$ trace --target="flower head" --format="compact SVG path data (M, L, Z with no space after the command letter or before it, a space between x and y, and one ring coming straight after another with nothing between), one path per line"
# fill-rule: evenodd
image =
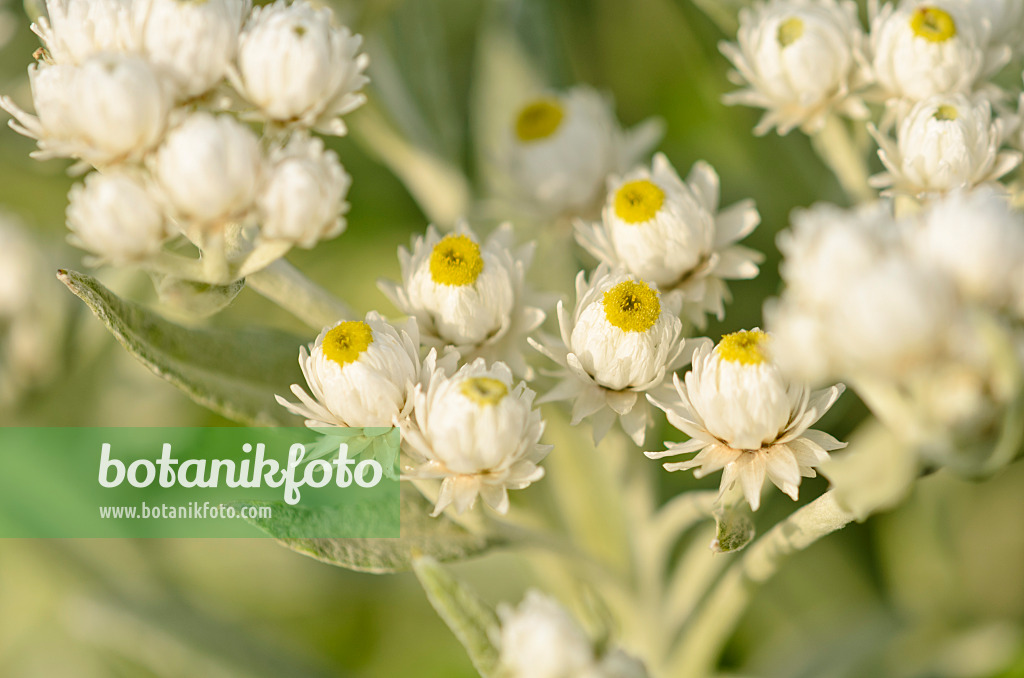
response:
M755 129L756 134L764 134L774 127L783 135L798 127L811 134L822 127L828 113L839 113L863 119L869 113L857 93L869 82L870 74L862 51L864 36L858 20L856 4L845 0L772 0L741 10L738 44L722 43L719 48L738 70L731 75L734 82L748 88L726 95L726 102L764 108L766 113Z
M539 409L533 408L535 394L522 382L514 384L511 370L501 362L488 366L482 358L461 367L450 377L444 369L436 368L416 391L413 424L404 431L407 452L414 464L403 471L410 477L443 479L433 515L438 515L451 504L459 514L473 507L478 495L495 511L505 514L510 506L506 490L524 488L543 477L544 471L538 464L550 452L551 446L538 444L544 428Z
M656 154L650 171L645 168L635 169L621 178L610 178L608 194L601 221L591 224L576 222L576 240L600 261L625 270L658 286L663 291L679 291L684 301L683 308L697 327L706 325L705 313L714 313L720 320L724 314L724 301L730 297L725 279L748 279L757 276L761 254L735 243L753 231L761 219L751 200L745 200L719 212L719 179L714 170L704 162L695 164L684 184L664 155Z
M825 433L809 429L832 405L845 388L841 384L812 394L804 384L794 384L785 379L770 356L769 335L757 329L726 335L713 350L705 344L694 355L692 369L685 375L685 383L675 378L675 393L663 398L651 397L651 401L666 412L670 423L691 438L683 443L668 443L667 451L646 453L649 458L657 458L699 452L689 461L665 463L665 469L672 471L696 468L695 476L701 477L723 469L721 489L723 493L738 482L748 503L754 511L759 507L761 490L766 475L776 486L795 500L802 477L815 477L815 467L827 460L827 452L846 446Z
M533 256L533 244L514 249L511 224L504 224L482 243L466 222L460 222L453 233L442 237L432 225L425 236L414 238L411 252L401 247L399 251L403 284L381 281L381 289L399 309L418 319L425 345L437 347L453 346L467 359L479 357L507 361L517 374L525 375L529 371L522 356L522 343L526 334L535 330L543 321L545 313L533 304L533 297L525 282L525 276Z
M657 287L626 273L614 272L602 264L587 282L584 271L576 277L577 303L571 318L560 301L557 308L562 342L546 337L542 343L531 340L531 344L562 367L560 384L540 401L573 400L572 424L576 425L585 418L593 416L594 442L599 442L618 417L627 434L638 444L642 443L652 416L642 394L665 383L668 374L686 364L699 342L685 341L682 337L682 324L678 317L678 297L663 297Z
M77 64L100 52L134 51L139 47L140 35L132 19L132 4L130 0L46 0L46 16L40 16L32 26L32 30L39 36L46 51L46 59L50 62L60 64Z

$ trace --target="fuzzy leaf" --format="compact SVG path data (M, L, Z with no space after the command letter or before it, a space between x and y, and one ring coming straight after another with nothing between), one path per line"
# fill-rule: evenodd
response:
M717 525L717 532L716 537L711 546L712 551L719 553L727 553L741 550L754 539L756 532L749 508L744 504L717 511L714 515Z
M274 393L288 394L289 385L303 381L297 359L301 338L268 329L227 330L186 328L171 322L137 304L120 298L92 277L72 271L58 271L58 278L76 295L83 300L114 336L129 352L156 374L178 387L196 402L228 418L248 425L263 426L295 424L296 420L274 401Z
M491 640L500 625L495 612L472 591L447 572L433 558L417 558L413 564L414 570L432 605L466 650L475 668L485 678L489 678L495 675L498 667L499 651Z

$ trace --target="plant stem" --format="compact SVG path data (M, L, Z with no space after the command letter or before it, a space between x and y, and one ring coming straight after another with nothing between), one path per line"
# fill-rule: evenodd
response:
M246 284L265 297L274 302L316 330L353 316L351 309L343 302L312 281L284 259L279 259L262 270L246 278Z
M857 203L872 201L875 197L875 193L868 183L868 166L863 152L855 144L844 121L835 115L830 115L819 133L811 138L815 150L829 167L850 199Z
M787 556L807 547L822 537L845 526L854 520L854 516L836 503L834 494L830 491L794 513L786 520L778 524L748 548L740 560L732 565L691 620L669 663L672 670L666 675L699 678L712 675L717 661L726 642L746 608L758 586L773 576Z

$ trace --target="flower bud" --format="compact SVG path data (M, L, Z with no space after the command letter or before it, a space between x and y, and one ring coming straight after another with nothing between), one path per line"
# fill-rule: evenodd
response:
M92 173L80 184L71 189L67 214L68 225L72 233L69 239L73 244L96 254L99 259L117 265L141 261L159 251L168 234L164 217L159 207L138 177L127 172L112 172L107 174Z
M32 27L42 41L50 62L58 64L79 64L94 54L107 51L118 52L130 52L136 50L139 42L138 33L131 19L131 0L46 0L46 15L39 17Z

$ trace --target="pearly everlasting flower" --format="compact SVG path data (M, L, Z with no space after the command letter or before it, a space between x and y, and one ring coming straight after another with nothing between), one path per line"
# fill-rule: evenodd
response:
M610 102L594 90L584 87L576 87L564 93L546 94L523 104L510 122L501 161L505 171L512 181L515 193L537 210L548 215L579 214L589 212L600 198L606 177L612 173L624 171L635 164L657 141L661 134L659 123L648 121L627 132L623 130L615 118Z
M71 189L67 211L67 222L72 234L69 239L74 245L94 253L98 261L119 265L144 261L158 252L169 234L165 218L159 206L136 173L114 171L106 174L93 173L87 176L84 182Z
M583 271L576 278L577 303L571 318L560 301L557 308L562 343L546 338L541 343L530 340L534 347L562 366L561 383L540 401L573 400L572 426L593 415L593 440L599 443L618 417L625 432L638 444L642 444L652 417L643 393L663 385L670 373L686 364L699 342L684 341L678 313L678 297L661 295L657 288L634 276L614 271L602 264L587 282Z
M203 94L221 81L234 57L242 24L251 4L250 0L137 0L132 4L133 18L139 32L143 51L152 63L168 72L177 85L181 98L190 98Z
M781 490L796 501L801 477L815 477L815 468L828 459L827 452L846 446L826 433L809 429L832 405L845 389L841 384L812 393L805 385L787 381L768 354L769 335L756 329L726 335L714 349L705 344L694 355L692 368L683 382L675 378L675 393L664 399L651 398L652 402L667 413L670 423L691 438L683 443L669 443L666 451L645 453L652 459L697 452L689 461L665 463L668 471L696 469L695 476L699 478L722 469L721 493L738 483L752 510L758 510L763 482L766 476Z
M993 189L979 189L970 193L952 195L943 200L932 203L920 218L920 225L910 231L910 246L913 254L923 262L938 268L951 277L961 297L965 300L998 309L1020 305L1024 300L1024 215L1011 207L1007 197Z
M467 359L481 357L508 362L516 373L525 376L529 372L521 351L524 338L544 321L545 313L531 303L532 295L524 281L533 256L533 243L514 250L511 224L503 224L482 244L466 223L462 221L451 234L442 237L432 225L424 236L413 239L412 252L399 248L402 284L381 281L380 288L398 308L418 320L425 346L453 346Z
M78 65L54 65L40 62L30 67L29 74L36 116L19 109L8 97L0 98L0 105L12 114L11 128L38 141L38 150L32 156L42 159L57 157L75 157L97 167L141 159L160 139L164 132L172 102L168 89L149 63L137 57L118 53L106 52L93 55Z
M809 134L820 130L829 114L838 113L857 118L867 118L868 111L857 93L869 83L870 75L863 52L864 35L859 22L856 3L846 0L772 0L741 10L738 44L721 42L720 49L737 69L731 76L734 83L748 88L726 95L725 103L746 105L765 109L766 113L755 129L755 134L762 135L774 127L783 135L798 127Z
M499 675L503 678L646 678L647 674L642 664L618 649L612 649L602 658L596 657L594 645L580 626L557 601L531 589L516 608L503 603L498 608L498 616L501 623L500 632L494 635L495 644L499 649Z
M414 320L397 327L387 323L376 312L369 312L363 321L343 321L323 330L309 348L300 348L299 362L309 390L309 394L296 383L290 388L300 403L291 403L277 395L277 402L295 414L305 417L307 426L371 427L401 425L407 422L413 408L413 392L421 377L421 362L419 356L418 332ZM450 369L452 356L443 361L443 368ZM431 371L435 364L435 356L430 357Z
M321 139L295 135L286 146L272 153L264 185L257 200L261 221L260 237L264 239L290 241L309 250L319 242L339 235L345 228L344 214L349 209L345 197L352 181L341 165L335 152L325 149Z
M1015 151L999 151L1004 139L1003 120L993 119L990 104L984 100L973 102L964 95L939 95L925 99L914 106L898 126L896 143L873 127L869 127L880 147L879 156L888 171L872 177L871 184L876 187L891 187L891 191L917 196L971 188L979 184L997 180L1020 164L1022 155Z
M718 212L719 180L714 170L704 162L696 163L684 184L664 155L656 154L651 171L644 168L636 169L621 178L610 178L608 196L601 221L593 224L576 223L576 237L581 246L601 261L627 271L668 291L679 290L684 300L683 309L697 327L706 325L705 313L713 313L720 319L724 316L724 301L729 298L729 290L723 281L729 279L749 279L757 276L763 256L758 252L736 244L759 224L760 217L752 201L746 200Z
M368 55L359 52L362 39L347 28L334 25L331 12L328 8L316 9L309 1L303 0L291 4L278 0L271 5L255 8L242 33L238 48L237 68L228 73L232 84L267 119L278 124L309 128L328 134L344 135L347 130L340 117L363 104L366 96L358 91L369 81L364 72L368 64Z
M257 137L249 128L227 115L214 116L204 112L191 115L168 133L163 143L151 159L150 168L167 203L180 218L201 223L213 223L238 217L248 212L252 207L261 178L263 161Z
M514 384L511 370L502 362L488 366L482 358L465 365L449 377L444 369L436 368L416 391L412 425L404 430L406 449L414 464L403 471L410 477L442 479L441 489L432 515L437 516L451 504L459 514L472 508L478 495L496 512L506 514L509 507L507 490L524 488L543 477L544 471L538 464L551 451L551 446L538 444L544 428L539 409L533 408L535 394L522 382Z
M995 68L995 64L987 62L983 41L967 11L953 0L939 0L932 2L917 0L896 6L886 3L879 12L876 2L872 5L870 39L871 58L875 81L885 97L908 100L914 102L939 94L970 93L979 79ZM995 56L996 64L1008 58L1008 53Z
M59 64L78 64L97 53L111 51L135 51L139 44L139 36L131 16L131 0L46 0L46 16L41 16L31 28L40 38L46 51L46 61Z

